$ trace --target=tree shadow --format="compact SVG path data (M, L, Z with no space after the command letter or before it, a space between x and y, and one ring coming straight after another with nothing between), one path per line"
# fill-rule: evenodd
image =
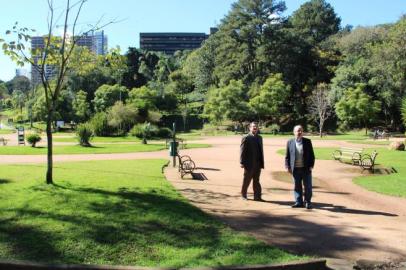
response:
M286 216L282 216L267 214L258 211L254 211L249 215L241 215L237 216L236 213L232 216L228 215L225 221L234 229L248 232L263 240L269 244L296 254L307 255L321 257L337 257L338 252L355 250L370 249L376 249L376 244L367 238L351 231L348 227L342 228L332 225L317 224L317 223L304 220L292 215ZM399 256L405 256L397 250L385 247L386 251Z
M162 247L167 247L174 250L199 248L199 255L183 258L178 266L185 266L200 260L205 261L211 258L216 260L218 253L237 252L243 252L241 256L253 257L256 250L275 249L259 242L250 241L243 247L232 241L224 241L224 225L214 219L179 196L177 192L156 188L147 192L141 192L125 187L112 191L99 188L77 187L54 185L57 190L49 190L47 185L43 190L37 188L37 192L49 192L53 196L63 197L65 201L74 204L80 202L77 208L71 209L56 208L48 209L31 208L26 206L10 209L0 209L0 241L12 248L15 255L12 259L29 260L51 263L98 263L102 261L108 264L137 264L133 261L128 262L116 253L110 255L111 250L118 250L122 248L125 253L130 252L137 255L137 259L144 261L155 261L158 265L157 256L164 256L153 254ZM69 228L59 232L61 227ZM78 196L85 199L76 201Z
M0 184L7 184L11 182L13 182L7 179L0 179Z
M390 213L375 211L364 210L354 209L348 208L344 206L325 203L313 202L312 204L314 209L318 209L332 212L341 213L351 214L366 215L379 215L393 217L397 217L398 215ZM291 201L272 201L273 203L281 205L289 206L293 204L293 202Z

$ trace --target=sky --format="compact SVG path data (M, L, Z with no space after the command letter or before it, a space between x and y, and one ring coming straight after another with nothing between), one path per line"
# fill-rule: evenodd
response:
M88 24L93 24L101 19L102 22L117 21L103 28L108 38L108 45L110 49L119 45L123 54L129 47L139 47L139 32L204 32L208 34L210 28L219 24L221 20L229 11L234 0L88 0L83 7L79 22L79 26L85 29ZM341 19L342 26L348 25L359 26L370 26L379 24L396 22L402 14L406 14L406 0L325 0L332 5L336 13ZM36 29L38 35L46 34L48 8L46 0L0 0L0 38L4 38L6 30L11 29L16 21L22 26ZM0 50L0 80L7 81L12 79L15 75L16 65ZM282 15L289 16L307 0L285 0L287 9ZM57 13L62 11L65 0L54 0ZM22 67L29 71L31 67L27 66Z

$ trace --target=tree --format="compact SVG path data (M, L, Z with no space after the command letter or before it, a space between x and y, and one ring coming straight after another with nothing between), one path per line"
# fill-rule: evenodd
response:
M186 131L186 126L188 111L188 94L192 92L194 90L194 86L192 81L190 77L180 70L175 70L177 71L172 72L169 77L170 79L170 87L173 91L174 93L178 95L178 99L180 103L184 105L182 113L183 121L183 130Z
M126 87L116 84L114 85L103 85L101 86L96 90L94 99L92 101L96 112L99 112L104 111L109 107L113 106L117 101L123 101L127 99L128 95L128 90Z
M351 88L347 89L341 99L336 103L335 108L336 113L339 119L345 123L345 124L352 125L364 126L366 131L366 136L368 129L368 125L375 120L376 114L380 111L381 107L381 102L373 99L364 92L365 84L357 84L355 89Z
M22 110L25 104L26 100L26 98L23 92L19 90L15 90L12 95L12 99L13 107L20 110L20 114L22 114Z
M109 110L107 116L108 121L108 125L114 128L118 131L118 135L123 135L127 132L128 132L132 125L135 123L136 117L137 112L131 106L125 105L121 101L117 101Z
M0 99L4 99L8 97L9 96L7 87L6 87L5 83L0 83Z
M31 85L30 81L27 77L23 76L15 76L11 81L12 91L16 91L18 90L22 92L27 98L29 93L29 92L31 89Z
M3 51L8 55L18 64L30 63L39 73L41 78L41 82L45 93L46 121L47 147L47 161L46 184L53 184L53 155L52 122L58 110L57 104L60 93L65 81L67 72L70 66L70 59L77 42L85 34L100 28L99 26L92 26L87 32L78 33L76 28L81 11L86 0L80 0L73 3L69 0L66 0L65 8L61 16L63 19L63 30L62 37L56 37L54 33L58 24L62 24L58 20L53 1L48 0L48 8L49 12L48 21L48 30L47 35L43 37L44 41L44 47L27 52L25 43L30 41L32 31L25 27L18 28L18 22L14 25L12 30L8 30L5 34L14 34L16 39L9 42L1 40ZM47 76L46 69L47 66L53 66L56 73L55 79ZM54 79L55 83L51 84Z
M240 81L231 80L228 85L219 89L218 100L219 107L219 111L222 112L224 118L237 122L241 124L246 120L250 119L251 113L247 100L246 93L243 83Z
M76 94L72 104L73 110L78 122L83 122L87 120L88 119L90 115L90 111L89 104L86 99L87 95L87 93L82 90L79 90Z
M309 106L309 110L310 114L314 116L316 120L319 127L319 134L322 138L324 124L331 114L331 110L329 89L328 85L324 83L321 83L317 85L316 89L314 89L312 95L308 98L310 99Z
M403 123L403 124L406 128L406 97L404 98L403 98L401 110L402 117Z
M272 32L272 29L280 27L277 25L283 20L281 13L286 9L284 1L264 0L240 0L232 4L231 10L222 21L219 27L219 31L209 38L208 44L216 43L215 54L215 64L214 73L217 80L226 84L233 79L237 80L242 79L244 83L250 84L258 77L262 77L266 76L267 67L269 63L263 59L264 46L267 41L264 37L267 32ZM217 39L215 42L210 39Z
M330 4L323 0L312 0L305 3L297 10L293 14L289 19L292 25L308 43L315 45L326 39L328 37L338 32L340 28L340 24L341 20L335 13L333 8Z
M282 74L271 74L264 84L260 87L258 95L250 99L249 104L251 108L257 115L259 119L266 120L271 119L278 123L279 123L279 119L283 112L283 106L286 102L287 99L290 94L290 86L285 85L282 79Z
M221 122L224 118L223 112L220 108L220 102L219 97L220 89L216 88L213 88L208 91L207 100L204 107L203 115L208 118L210 122L217 124L221 123Z

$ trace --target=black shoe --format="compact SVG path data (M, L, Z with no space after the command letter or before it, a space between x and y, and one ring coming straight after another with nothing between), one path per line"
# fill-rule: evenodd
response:
M248 200L247 195L243 195L240 197L244 200Z
M305 206L303 204L296 203L290 207L294 208L302 208Z
M306 209L312 209L313 208L311 203L306 203Z
M264 202L265 201L261 198L254 198L254 201Z

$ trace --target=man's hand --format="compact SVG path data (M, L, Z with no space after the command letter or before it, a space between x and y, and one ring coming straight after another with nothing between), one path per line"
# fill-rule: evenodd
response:
M292 174L292 170L289 168L287 168L287 172L290 174Z
M242 164L239 165L241 166L239 167L244 168L244 165Z

